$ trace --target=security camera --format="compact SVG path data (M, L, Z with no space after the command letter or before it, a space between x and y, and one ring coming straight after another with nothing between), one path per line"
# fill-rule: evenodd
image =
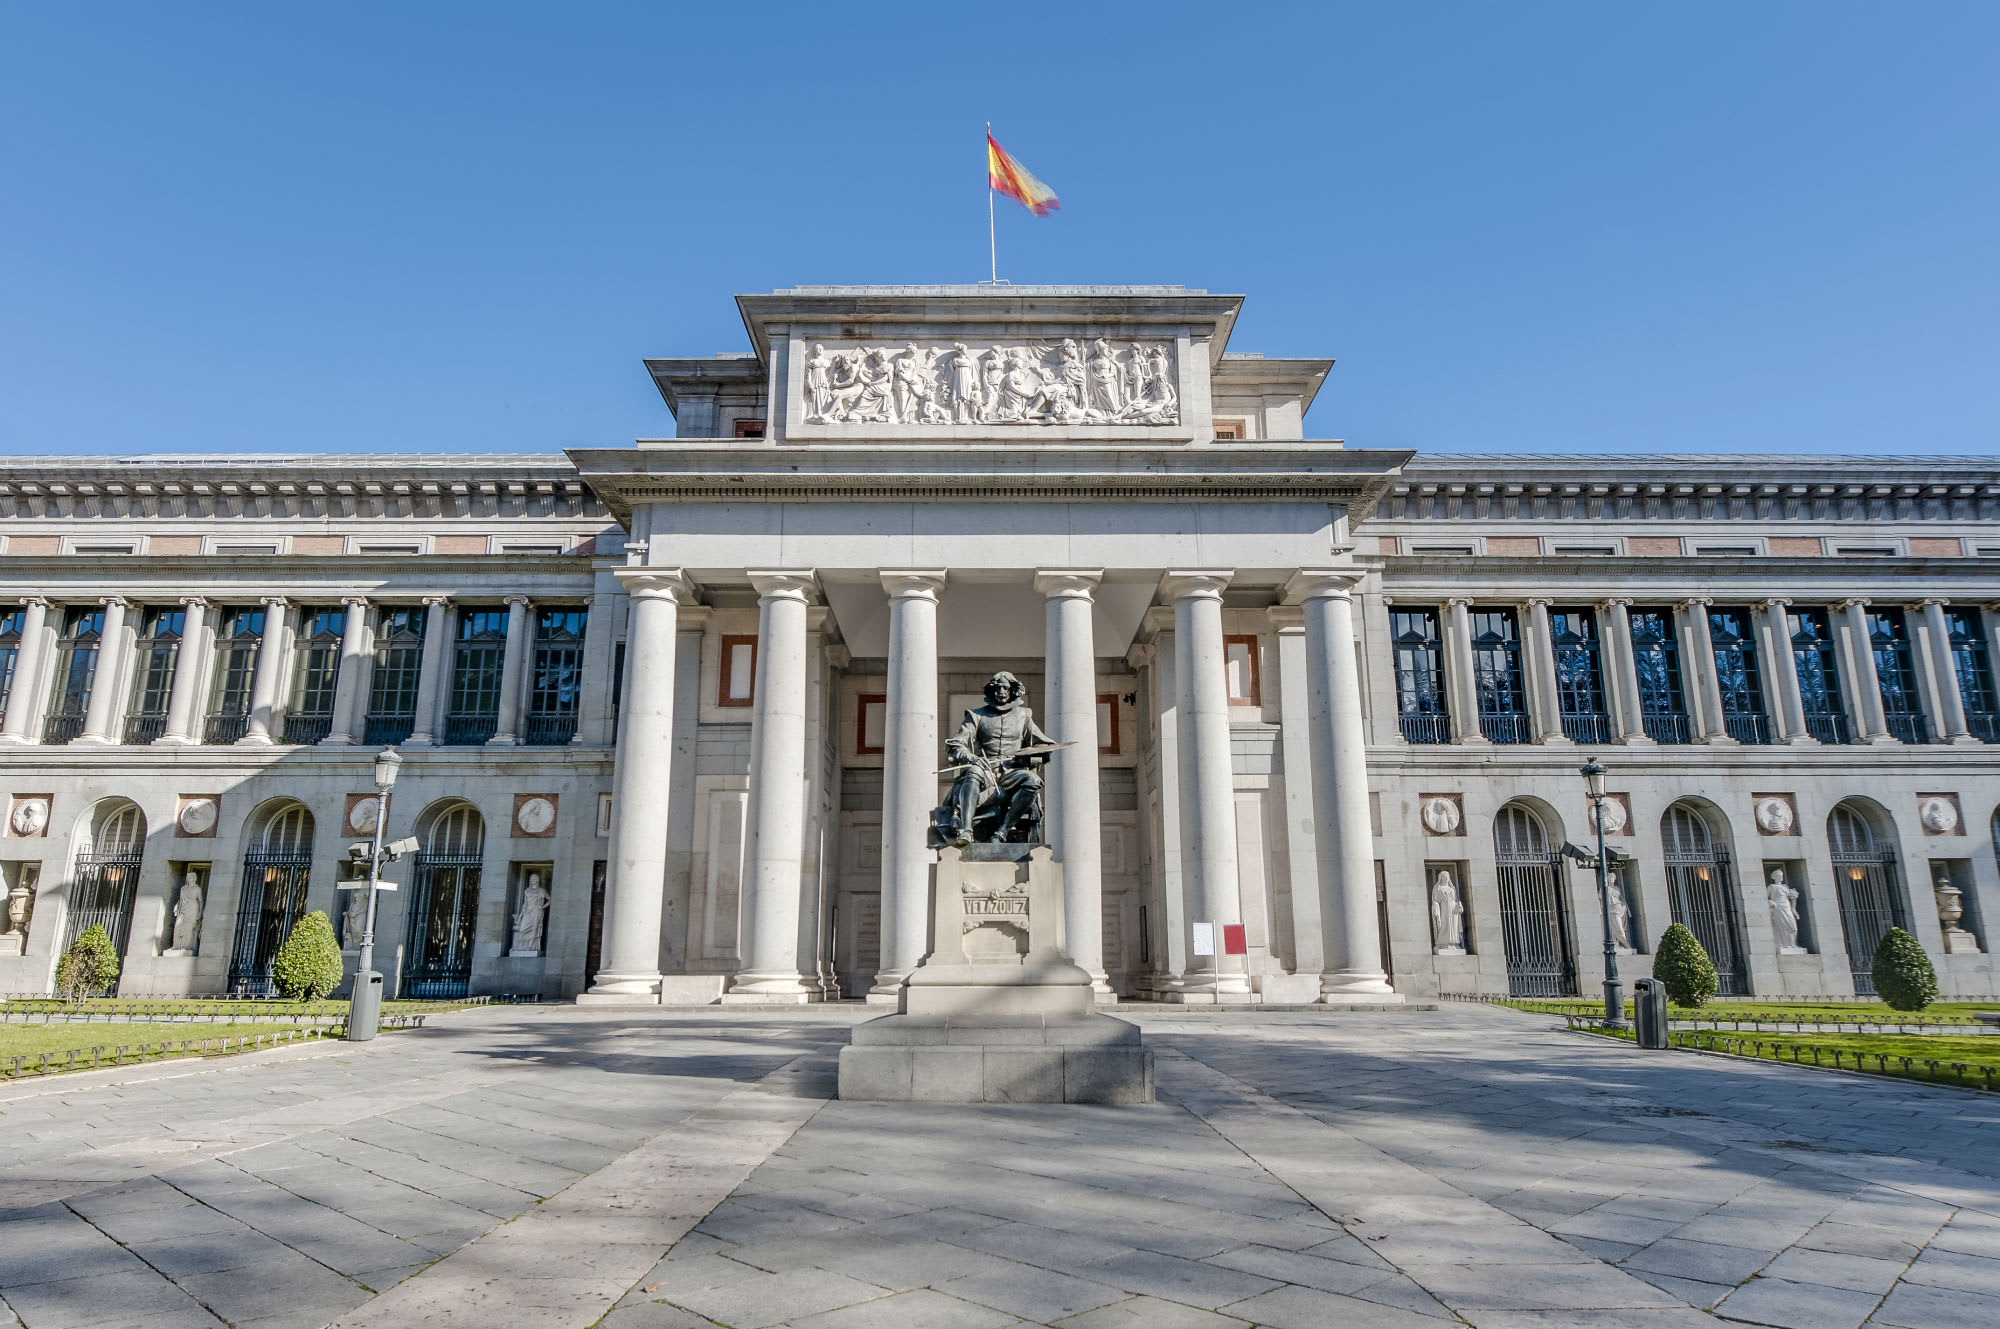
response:
M370 856L371 845L366 842L356 842L349 845L347 852L350 859L360 861L366 860Z
M1614 847L1607 847L1606 852L1607 862L1616 865L1630 862L1634 859L1631 853Z
M393 859L399 859L409 854L418 852L421 846L419 840L413 837L406 838L392 842L386 848L387 855Z
M1562 855L1571 859L1581 865L1591 865L1595 863L1595 857L1587 850L1578 846L1571 842L1565 841L1560 850Z

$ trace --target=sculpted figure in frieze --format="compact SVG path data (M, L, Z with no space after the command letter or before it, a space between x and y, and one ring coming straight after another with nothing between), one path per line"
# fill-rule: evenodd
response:
M1178 423L1178 404L1167 345L1097 340L1087 345L1072 337L1058 344L995 345L978 351L961 341L947 346L853 347L832 350L815 342L804 360L803 380L807 420L817 424L994 425L1170 425Z

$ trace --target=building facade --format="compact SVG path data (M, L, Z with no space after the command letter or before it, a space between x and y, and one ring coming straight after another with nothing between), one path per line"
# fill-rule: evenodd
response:
M1729 994L1865 994L1873 945L1901 925L1930 951L1947 994L1999 991L1987 923L1999 908L2000 465L1987 458L1420 456L1304 439L1302 419L1332 364L1228 351L1240 299L1171 287L812 287L739 298L750 352L646 363L677 423L678 438L554 455L15 459L0 475L0 876L0 991L45 992L66 943L92 922L114 935L128 994L266 990L272 955L303 911L325 909L352 950L350 847L374 831L373 754L390 743L406 756L385 831L422 844L383 898L376 955L394 993L771 1004L888 995L921 954L942 741L996 670L1020 677L1041 727L1067 743L1047 768L1046 834L1064 868L1068 941L1106 997L1299 1003L1455 992L1586 993L1601 976L1604 932L1595 879L1559 851L1596 844L1577 767L1593 756L1610 769L1606 840L1621 851L1611 913L1630 978L1672 921L1701 937ZM1196 954L1197 923L1242 923L1247 955Z

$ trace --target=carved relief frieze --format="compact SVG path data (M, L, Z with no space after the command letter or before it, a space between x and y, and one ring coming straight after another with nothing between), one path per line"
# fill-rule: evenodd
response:
M806 421L824 425L1105 425L1166 426L1180 423L1179 392L1171 347L1167 342L1069 339L1058 342L849 345L811 344L805 354L802 378Z

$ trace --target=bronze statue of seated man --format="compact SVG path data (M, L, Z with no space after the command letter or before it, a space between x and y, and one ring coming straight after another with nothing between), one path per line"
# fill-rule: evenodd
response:
M1003 671L995 675L984 687L985 705L966 712L956 733L945 742L946 770L956 775L948 800L933 812L929 840L933 847L995 842L1036 843L1041 839L1043 779L1038 770L1047 760L1046 752L1020 753L1021 748L1054 748L1055 742L1035 724L1032 712L1024 703L1025 687L1014 675Z

